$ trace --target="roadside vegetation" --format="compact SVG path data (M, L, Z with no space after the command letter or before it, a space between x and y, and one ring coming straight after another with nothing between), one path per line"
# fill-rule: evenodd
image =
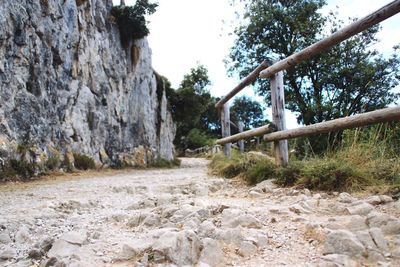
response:
M235 150L231 159L225 158L222 154L214 155L210 167L213 173L229 178L242 177L251 185L267 179L275 179L276 183L282 186L292 186L316 190L331 191L359 191L370 187L381 188L387 191L396 192L400 190L400 124L382 124L371 127L344 131L342 143L337 149L329 151L322 155L314 155L303 159L299 159L292 155L289 165L285 167L277 167L271 157L258 155L254 153L240 155Z

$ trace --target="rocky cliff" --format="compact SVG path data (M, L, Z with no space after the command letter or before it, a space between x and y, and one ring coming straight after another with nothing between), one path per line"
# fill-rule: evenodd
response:
M0 133L1 157L10 156L11 151L25 151L24 157L31 162L42 162L51 157L71 157L73 152L89 155L98 163L110 165L114 164L143 165L159 157L169 160L173 158L173 141L175 130L171 115L167 109L167 101L162 81L151 67L151 52L146 39L136 40L127 48L121 46L118 28L110 14L113 0L1 0L0 5Z

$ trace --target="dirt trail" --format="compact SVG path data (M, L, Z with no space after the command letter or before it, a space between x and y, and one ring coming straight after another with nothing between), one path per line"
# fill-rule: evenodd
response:
M0 186L0 266L226 266L357 266L361 264L388 266L400 266L400 238L399 203L386 196L375 196L363 199L346 194L334 195L312 193L307 190L280 189L268 181L251 188L234 181L207 175L207 161L202 159L183 159L181 168L164 170L136 170L121 172L99 177L76 178L34 183L29 186Z

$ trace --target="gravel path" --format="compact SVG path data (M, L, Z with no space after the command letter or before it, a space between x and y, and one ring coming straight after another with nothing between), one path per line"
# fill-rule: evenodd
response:
M181 168L164 170L133 170L95 177L76 178L40 182L25 186L0 185L0 266L233 266L400 266L400 203L387 196L371 196L367 198L358 198L346 193L338 194L312 193L306 190L276 188L269 180L251 188L235 180L227 180L207 175L207 161L202 159L183 159Z

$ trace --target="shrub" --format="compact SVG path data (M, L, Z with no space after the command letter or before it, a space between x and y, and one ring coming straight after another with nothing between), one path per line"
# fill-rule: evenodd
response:
M157 168L168 168L179 167L181 163L181 162L182 161L177 158L172 159L174 160L169 160L171 161L161 158L160 158L156 160L151 164L150 163L150 167Z
M302 171L305 163L301 161L291 161L286 167L282 167L277 169L276 178L277 178L276 183L282 186L292 186L300 179L302 175Z
M112 8L111 13L114 16L119 27L121 41L124 47L127 48L131 40L139 39L144 37L149 34L145 17L146 14L150 15L154 13L158 4L152 4L147 0L137 0L135 6L116 6Z
M24 160L11 159L9 163L13 171L14 169L14 173L25 181L26 180L33 177L36 173L38 167L36 163L31 163Z
M214 139L209 137L206 133L198 129L194 128L195 129L190 130L187 136L187 147L193 149L203 147L208 145L212 145L214 143Z
M241 175L251 184L259 182L265 179L272 178L275 171L275 167L273 163L268 159L263 156L252 154L240 154L234 150L232 152L232 157L229 159L225 157L222 153L214 155L211 162L209 166L214 174L222 176L226 178L232 178Z
M45 163L45 165L46 169L50 171L54 171L58 169L59 168L61 163L60 164L60 159L57 157L49 157Z
M264 159L259 162L256 163L247 170L244 175L246 179L249 184L255 184L268 179L272 179L276 177L277 169L277 168L274 162L273 162L268 159Z
M77 153L73 153L74 159L74 164L76 169L81 170L95 169L96 167L96 165L93 159L85 155Z

